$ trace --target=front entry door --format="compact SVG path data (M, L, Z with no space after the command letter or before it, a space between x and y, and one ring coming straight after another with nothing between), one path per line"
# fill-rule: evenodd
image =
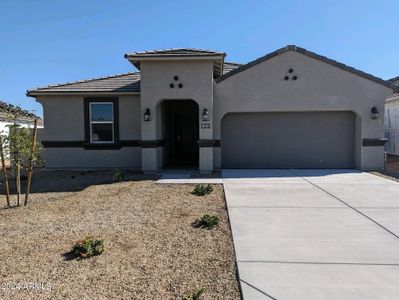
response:
M174 162L177 164L194 164L198 162L198 147L197 143L198 137L198 119L195 114L189 113L179 113L174 115L174 126L175 130L174 139Z

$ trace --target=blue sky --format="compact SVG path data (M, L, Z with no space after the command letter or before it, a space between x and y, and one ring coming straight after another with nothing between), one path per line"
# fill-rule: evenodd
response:
M24 95L26 90L44 85L132 71L134 67L123 58L123 53L142 50L182 47L191 47L220 50L227 53L227 61L245 63L289 44L294 44L383 78L388 79L399 75L399 18L397 1L349 1L270 1L232 0L228 1L208 0L194 1L74 0L0 0L0 99L42 114L42 106Z

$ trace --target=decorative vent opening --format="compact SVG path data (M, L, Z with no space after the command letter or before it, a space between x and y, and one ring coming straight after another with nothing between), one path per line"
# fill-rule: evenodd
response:
M287 81L291 79L291 80L296 81L298 78L298 76L294 74L294 70L293 68L289 68L287 72L288 72L286 76L284 76L284 80Z
M174 79L175 83L170 83L169 87L172 89L176 87L180 88L179 89L183 88L183 83L179 82L179 76L176 75L173 77L173 81Z

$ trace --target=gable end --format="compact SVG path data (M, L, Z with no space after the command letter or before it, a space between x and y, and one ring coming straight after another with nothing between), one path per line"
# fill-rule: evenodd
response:
M304 55L323 62L343 70L354 74L377 83L392 89L393 91L394 89L392 82L387 81L364 72L336 61L307 50L303 48L299 47L295 45L289 45L279 49L255 60L243 65L220 77L215 80L217 84L218 83L226 79L265 61L269 60L274 57L281 54L285 53L289 51L294 51L300 53Z

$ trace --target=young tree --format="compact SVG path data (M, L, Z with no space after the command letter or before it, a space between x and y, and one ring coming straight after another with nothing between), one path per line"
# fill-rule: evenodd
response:
M14 121L13 125L9 125L9 134L2 137L4 154L3 155L9 159L12 173L15 179L17 198L17 206L21 205L21 173L29 171L28 176L29 180L28 184L30 184L30 178L32 170L32 166L42 163L41 155L42 149L41 145L36 144L36 140L35 136L36 126L32 136L32 129L22 127ZM26 206L27 197L24 201ZM36 145L32 146L33 141ZM26 189L29 190L29 185Z
M4 152L3 145L3 137L4 136L0 135L0 154L1 162L3 177L3 182L4 188L6 195L7 207L11 206L10 205L10 194L9 190L8 177L7 172Z

